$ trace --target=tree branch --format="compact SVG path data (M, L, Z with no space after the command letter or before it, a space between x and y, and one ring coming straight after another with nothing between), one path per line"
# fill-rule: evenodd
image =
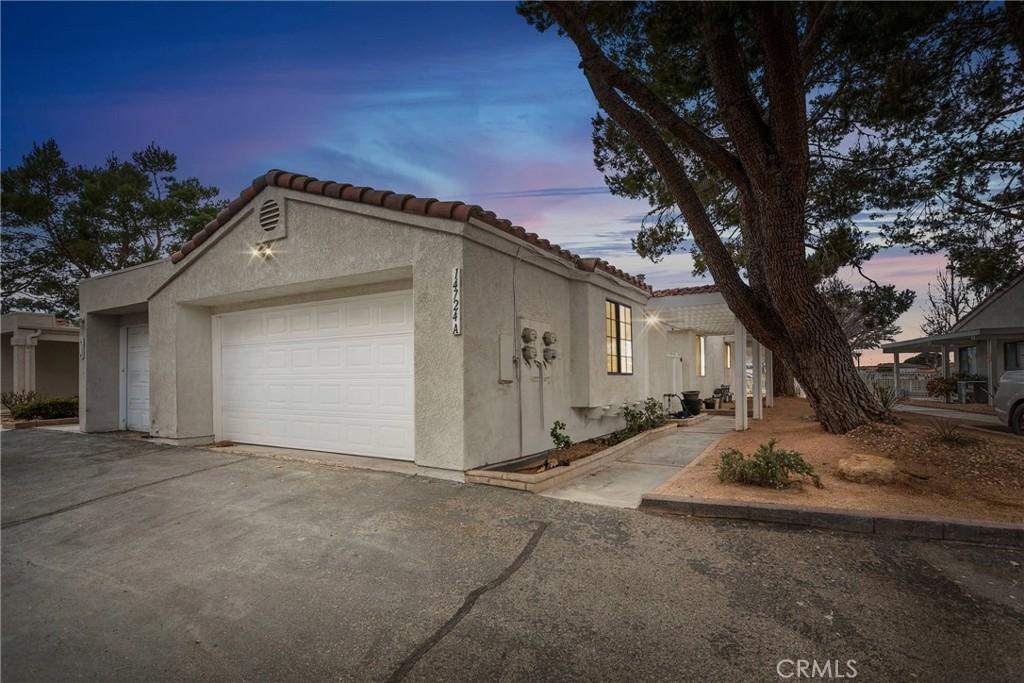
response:
M770 109L769 125L774 148L780 163L785 164L798 173L799 177L790 179L791 183L800 181L807 174L808 152L805 91L796 22L791 5L766 3L756 6L758 35L765 54L765 83Z
M834 13L836 4L832 2L823 2L811 4L812 13L808 18L808 24L803 37L800 42L799 50L801 63L802 76L805 82L821 49L826 29Z
M762 116L760 106L751 91L746 69L737 50L738 41L726 6L712 3L705 3L703 7L706 54L721 119L751 180L758 186L765 187L768 176L768 158L771 153L771 141L769 128Z
M750 192L749 180L738 158L719 142L681 117L648 87L641 79L613 62L604 52L590 33L584 18L578 9L566 8L560 15L559 24L578 48L585 68L626 95L658 124L702 159L721 173L743 193Z
M678 159L656 129L642 113L624 101L601 71L593 67L595 60L583 60L581 67L600 106L635 140L658 171L675 199L684 218L707 263L712 275L732 308L756 338L763 340L783 340L787 338L784 326L771 308L763 304L740 277L729 253L713 225L697 192ZM549 2L545 5L552 16L575 43L585 25L579 13L579 6L574 3ZM586 48L580 48L582 57Z

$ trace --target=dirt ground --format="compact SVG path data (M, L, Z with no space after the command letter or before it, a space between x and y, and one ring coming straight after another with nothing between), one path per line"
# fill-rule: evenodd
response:
M766 409L766 420L750 422L750 430L728 434L710 447L689 466L657 489L657 493L701 498L739 500L1010 522L1024 522L1024 439L1011 436L990 435L967 429L962 430L972 443L953 447L937 442L930 421L914 417L898 426L881 424L864 426L845 435L826 434L814 420L808 403L804 399L778 398L774 409ZM809 482L796 482L781 490L722 483L718 480L716 467L719 451L733 446L747 455L774 436L780 447L800 451L821 477L824 487L818 490ZM839 460L857 452L894 458L901 474L893 484L858 484L839 479L834 472Z

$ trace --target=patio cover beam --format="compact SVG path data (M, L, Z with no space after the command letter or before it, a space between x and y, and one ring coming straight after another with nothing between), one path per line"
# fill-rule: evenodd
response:
M746 358L747 333L741 322L737 319L734 324L734 330L735 340L734 344L733 391L735 411L735 431L745 431L748 426L747 420L745 372Z
M753 419L758 420L763 419L762 388L762 347L756 339L752 339L752 365L753 369L752 380L753 406Z

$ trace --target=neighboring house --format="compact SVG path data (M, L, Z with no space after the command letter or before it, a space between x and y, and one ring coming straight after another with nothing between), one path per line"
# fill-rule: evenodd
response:
M899 372L901 377L922 377L935 375L938 371L934 368L928 365L921 364L899 363ZM894 363L880 363L875 366L866 366L860 369L862 373L871 373L890 376L894 374Z
M881 350L894 354L894 362L898 367L900 353L939 352L941 356L943 377L955 372L983 376L989 404L992 402L1001 375L1008 370L1024 369L1024 274L981 302L946 334L884 344Z
M718 293L656 297L644 282L598 259L583 259L479 207L345 185L274 170L259 178L173 257L83 281L79 292L86 340L82 370L81 425L86 432L133 428L179 444L222 440L409 460L442 476L550 449L552 423L561 419L574 440L605 434L622 427L621 406L670 391L697 388L705 395L728 379L723 335L740 333L744 354L736 353L743 368L746 340ZM703 372L699 362L697 334L705 335Z
M14 312L0 316L0 375L3 392L35 391L40 395L51 398L74 396L78 394L79 364L79 329L68 322L51 314Z

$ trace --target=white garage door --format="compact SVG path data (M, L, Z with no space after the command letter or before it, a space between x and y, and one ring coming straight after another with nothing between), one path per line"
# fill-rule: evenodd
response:
M142 431L148 433L150 429L149 392L149 345L148 326L134 326L125 328L123 340L124 348L124 357L123 362L124 374L123 411L125 428L134 431Z
M220 409L217 438L246 443L413 460L414 439L413 308L411 291L223 315L218 318L220 345L218 396Z

